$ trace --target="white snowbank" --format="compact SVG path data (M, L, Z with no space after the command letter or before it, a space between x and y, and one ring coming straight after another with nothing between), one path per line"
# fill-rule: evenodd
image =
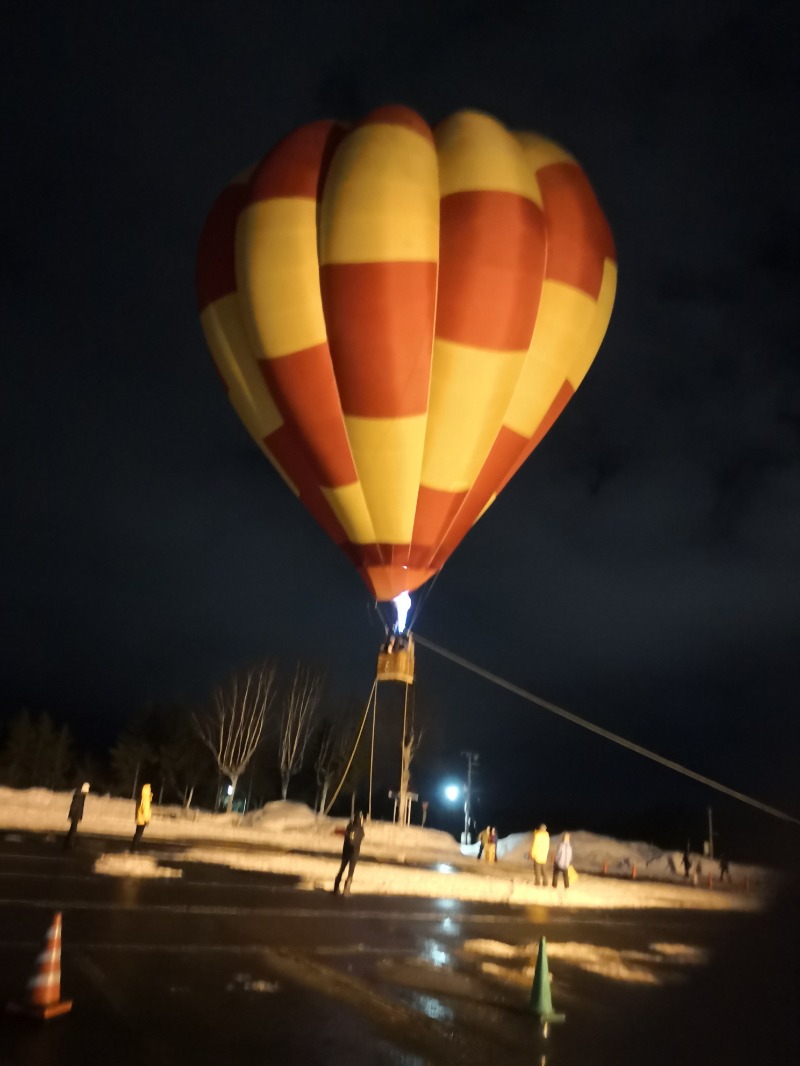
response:
M145 839L182 841L199 840L217 840L261 845L285 850L294 849L335 854L341 851L342 833L348 819L319 816L305 804L278 800L246 815L206 812L174 806L154 806L151 821L145 832ZM38 789L20 790L0 787L0 828L22 829L37 832L65 832L68 827L67 815L72 793ZM371 822L369 838L364 845L362 853L404 861L405 856L417 856L423 853L433 861L439 856L443 859L459 857L459 844L448 834L442 831ZM133 837L135 801L128 799L90 794L86 799L80 831L112 837Z

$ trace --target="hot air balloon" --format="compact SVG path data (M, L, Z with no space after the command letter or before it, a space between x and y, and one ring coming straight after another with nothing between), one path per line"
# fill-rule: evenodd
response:
M431 128L416 112L387 105L351 127L325 120L298 127L223 191L209 213L199 244L196 282L202 328L232 403L251 435L308 510L353 563L378 602L417 588L439 571L459 543L548 431L584 377L607 329L616 287L615 252L609 228L581 167L561 147L537 134L512 132L486 113L460 111Z

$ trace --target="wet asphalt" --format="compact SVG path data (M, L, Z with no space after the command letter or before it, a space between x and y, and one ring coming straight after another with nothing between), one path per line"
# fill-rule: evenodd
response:
M546 907L512 907L415 898L355 896L343 900L321 891L301 891L292 878L184 862L176 845L146 845L142 851L183 873L175 879L115 878L92 872L99 853L125 850L122 842L83 837L75 851L65 853L56 838L6 832L0 839L0 995L4 1003L22 993L55 911L63 913L62 994L75 1002L70 1014L40 1025L3 1014L0 1024L0 1066L67 1066L109 1062L115 1066L248 1063L317 1064L538 1063L542 1066L643 1063L793 1063L800 1060L797 1015L798 908L789 896L767 915L677 911L603 912ZM545 1036L528 1009L530 991L516 959L489 959L464 949L464 941L482 938L512 945L534 945L542 935L552 942L574 942L643 953L655 942L705 948L711 964L688 971L662 967L650 982L622 982L555 959L551 963L553 1003L568 1019Z

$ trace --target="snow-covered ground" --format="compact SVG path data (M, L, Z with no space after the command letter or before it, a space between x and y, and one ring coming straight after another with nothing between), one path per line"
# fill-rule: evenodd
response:
M415 896L529 905L607 908L759 909L777 888L776 877L759 867L733 867L734 886L718 886L716 863L706 862L696 885L687 884L678 867L680 855L643 843L621 841L580 831L570 831L578 879L569 889L534 886L528 859L532 833L514 834L498 842L498 863L476 862L477 847L463 848L448 834L435 830L376 822L368 824L361 856L377 861L359 863L352 894ZM287 875L297 879L299 890L331 889L338 864L345 820L320 817L303 803L277 802L243 816L191 811L176 807L155 807L141 846L146 850L147 840L199 842L171 858ZM40 789L22 790L0 788L0 827L40 832L65 832L71 794ZM130 800L89 794L80 831L112 837L131 837L134 829L134 803ZM158 865L171 857L159 851L158 856L107 854L94 866L98 873L140 877L179 875L172 866ZM551 835L551 853L561 836Z

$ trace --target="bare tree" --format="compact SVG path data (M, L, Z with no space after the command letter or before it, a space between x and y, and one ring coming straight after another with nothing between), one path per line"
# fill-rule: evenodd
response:
M198 734L211 753L221 774L229 779L231 786L226 810L231 811L238 781L260 743L267 713L272 702L275 673L274 665L264 664L232 676L228 684L214 691L213 710L203 718L194 717Z
M315 671L298 663L296 667L292 683L284 701L279 744L282 799L286 798L291 777L297 774L302 767L306 749L310 736L314 713L321 697L323 682L322 675Z
M206 746L201 740L195 727L195 719L189 710L180 706L167 707L161 716L161 728L157 746L157 757L163 788L166 783L169 792L181 801L184 807L191 806L195 788L202 779L211 777L211 762Z
M334 783L338 783L350 757L355 741L356 727L351 723L337 723L325 722L323 726L315 762L315 769L318 788L317 793L317 809L320 814L324 813L330 788Z
M325 722L322 728L318 750L315 762L315 767L317 783L317 800L316 809L320 814L324 811L327 795L335 773L337 764L336 753L337 744L334 729L330 722Z
M361 742L365 717L357 705L351 703L341 707L335 724L326 723L315 763L318 785L319 813L325 815L343 787L347 786L351 793L351 817L354 816L357 790L369 772L370 754L369 744ZM333 798L329 804L328 793L334 783L336 787Z

